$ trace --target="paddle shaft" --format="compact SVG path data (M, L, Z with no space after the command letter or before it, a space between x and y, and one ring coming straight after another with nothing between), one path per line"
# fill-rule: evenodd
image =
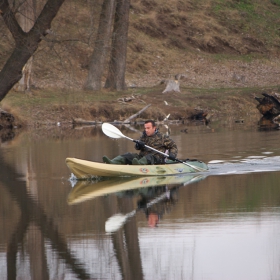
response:
M102 128L103 132L108 136L114 138L125 138L134 142L137 142L137 140L135 140L122 134L122 133L119 129L112 125L108 123L103 123ZM198 171L201 172L207 171L206 169L194 166L185 162L175 158L176 161L188 166L193 169ZM145 147L158 153L161 154L166 157L168 157L170 156L166 154L151 147L146 145L144 145Z
M183 161L176 158L175 159L176 161L186 165L198 171L203 172L201 171L206 171L205 169L194 166ZM144 145L145 147L158 153L166 157L169 157L169 155L155 149L147 145ZM133 141L133 142L137 142L137 140L134 140L130 138L125 136L125 138L126 138Z

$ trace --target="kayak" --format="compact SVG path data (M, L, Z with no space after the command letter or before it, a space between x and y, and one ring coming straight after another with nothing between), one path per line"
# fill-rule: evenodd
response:
M189 173L196 173L200 170L207 171L208 167L205 163L197 160L186 160L185 163L181 163L169 161L170 163L158 165L122 165L110 164L95 162L74 158L66 158L66 164L70 170L75 176L78 179L90 179L94 177L112 177L135 176L160 176L175 175Z
M97 181L93 182L88 180L78 181L77 182L68 195L67 201L69 205L73 205L101 196L117 193L121 194L123 192L130 190L138 191L140 192L145 190L145 188L158 186L165 185L176 185L180 184L185 186L192 183L197 182L205 178L207 176L200 174L180 174L182 175L170 176L154 176L131 178L133 177L116 177L101 181Z

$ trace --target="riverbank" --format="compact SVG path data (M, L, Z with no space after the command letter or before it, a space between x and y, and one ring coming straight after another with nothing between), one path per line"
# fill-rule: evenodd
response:
M15 118L16 125L33 127L59 125L62 126L71 126L74 119L82 119L88 121L104 122L105 121L123 121L139 111L149 104L152 105L132 121L147 119L154 119L160 122L169 115L168 120L188 120L193 112L200 111L206 112L211 120L218 120L224 118L230 117L237 120L253 116L261 116L256 108L257 102L254 98L256 95L260 97L262 92L279 92L279 86L272 87L250 88L196 88L181 86L180 92L170 92L163 94L165 84L161 84L156 86L147 88L131 88L124 92L112 92L108 91L92 92L86 91L54 89L44 90L35 89L27 93L23 93L12 91L7 96L1 103L1 108L12 114Z
M278 29L280 6L279 1L220 1L208 0L206 1L151 1L131 1L126 66L126 83L130 90L123 92L112 92L105 90L98 92L86 92L82 90L88 75L90 59L94 49L98 23L101 5L90 10L87 2L68 1L54 19L50 34L41 43L33 58L32 71L30 82L31 91L26 93L12 91L2 100L0 107L14 115L17 124L32 127L59 125L66 126L72 125L73 119L78 118L88 121L122 121L150 104L152 105L137 118L142 119L152 118L160 121L169 115L169 120L187 120L194 111L204 111L214 120L229 116L236 119L254 115L260 116L254 96L260 96L263 91L270 93L279 91L280 64L279 55L280 38ZM0 69L4 67L14 46L14 40L7 28L3 28L3 33L0 52ZM172 79L178 74L182 75L180 93L162 93L166 85L160 82ZM106 79L107 69L102 76L103 84Z

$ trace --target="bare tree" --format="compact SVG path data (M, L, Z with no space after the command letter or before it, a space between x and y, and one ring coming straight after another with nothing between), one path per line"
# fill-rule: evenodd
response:
M24 66L25 66L28 61L37 49L44 36L46 36L51 26L52 21L56 15L64 0L47 0L47 1L40 14L34 23L32 27L28 32L24 32L20 26L15 16L15 11L11 7L8 0L0 0L0 13L7 27L11 33L15 41L15 48L2 69L0 73L0 101L4 98L11 88L21 79Z
M84 88L90 90L101 90L101 85L102 77L105 67L107 55L109 48L112 29L113 16L115 12L116 4L116 0L104 0L100 16L98 31L96 39L95 44L94 50L90 62L88 76Z
M112 38L112 47L107 78L105 84L105 88L110 88L118 90L126 90L125 77L126 65L127 43L128 32L129 20L129 14L130 0L117 0L115 17L114 22L114 26Z
M36 19L36 0L26 0L22 1L14 1L13 4L14 4L13 9L15 11L15 16L20 26L24 32L29 32L32 27L33 26ZM30 89L31 69L32 71L33 56L31 56L27 63L25 65L22 71L22 77L19 81L15 86L16 91L23 91L28 90Z

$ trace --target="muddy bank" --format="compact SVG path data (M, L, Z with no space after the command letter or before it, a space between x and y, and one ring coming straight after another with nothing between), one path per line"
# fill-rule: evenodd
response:
M163 94L164 85L159 85L149 88L131 88L124 92L114 92L102 91L93 93L91 92L68 90L34 90L27 94L16 92L11 92L1 103L1 107L15 117L14 125L21 126L35 127L46 126L72 126L73 120L79 118L88 121L104 122L123 121L151 103L150 107L134 119L134 121L149 119L153 119L157 121L163 121L168 115L168 120L173 121L188 121L195 112L205 112L213 121L225 118L240 119L252 118L257 119L261 117L260 113L256 107L258 103L254 97L260 96L263 91L270 93L278 91L279 87L261 88L202 89L181 87L179 92L170 92ZM134 97L129 102L125 102L124 98Z

